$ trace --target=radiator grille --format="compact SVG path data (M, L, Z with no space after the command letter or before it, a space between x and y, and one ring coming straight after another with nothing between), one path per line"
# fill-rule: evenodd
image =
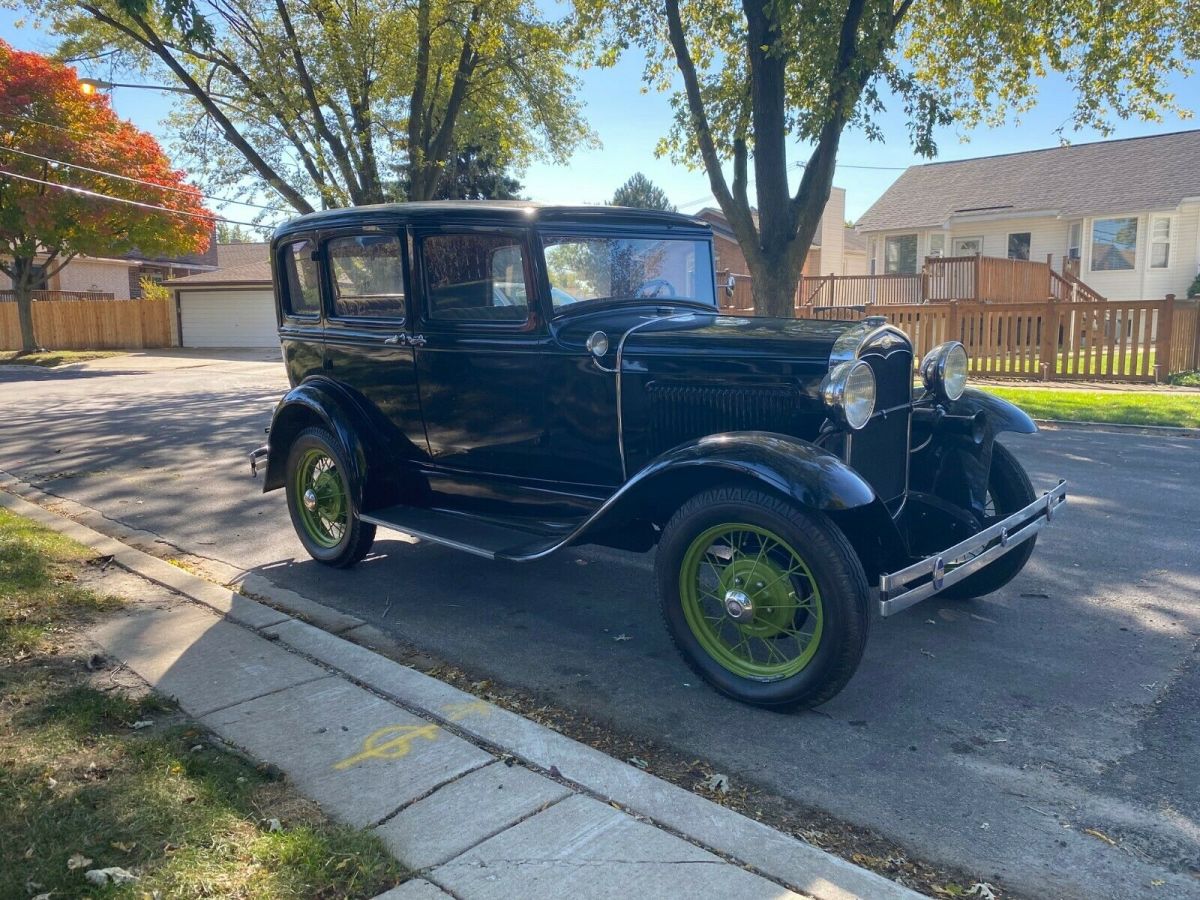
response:
M909 348L894 349L890 352L873 350L869 347L860 353L860 358L871 366L876 379L877 391L876 413L864 428L851 436L848 461L874 488L881 499L887 502L902 497L907 487L909 456L909 421L911 416L912 368L912 354Z
M722 432L756 430L798 434L801 399L796 388L785 385L761 385L738 387L672 384L652 382L646 388L650 407L651 441L661 451L693 439Z

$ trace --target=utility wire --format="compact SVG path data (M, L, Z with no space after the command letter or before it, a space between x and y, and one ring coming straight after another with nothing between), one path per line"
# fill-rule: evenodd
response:
M93 198L131 205L136 207L199 219L206 221L217 221L257 228L263 227L255 223L231 219L213 214L201 214L119 197L115 197L75 186L62 184L19 174L0 169L0 177L9 177Z
M192 195L194 193L188 189L167 185L161 185L154 182L63 161L17 149L0 145L0 151L16 154L43 162L113 178L137 184L146 185L160 190ZM204 194L198 194L201 198L228 204L237 204L273 212L288 212L282 208L266 206L245 201L235 200Z

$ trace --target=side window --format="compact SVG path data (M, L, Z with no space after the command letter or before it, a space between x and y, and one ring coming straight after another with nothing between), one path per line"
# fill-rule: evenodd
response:
M282 250L281 262L283 273L285 307L288 314L299 316L318 316L320 311L319 284L316 262L311 258L316 247L312 240L301 240L286 245Z
M421 243L429 319L437 321L474 321L520 323L527 320L529 303L525 274L523 246L519 238L509 234L464 233L426 236Z
M327 242L326 249L333 289L333 306L335 315L345 317L388 318L402 318L406 315L401 241L396 235L370 234L336 238Z

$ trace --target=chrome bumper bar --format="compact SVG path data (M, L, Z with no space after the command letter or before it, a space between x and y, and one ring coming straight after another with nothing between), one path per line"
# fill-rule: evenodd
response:
M258 466L259 462L267 457L269 453L269 445L264 445L249 453L249 460L252 477L256 477L258 472Z
M1066 482L1060 480L1057 486L1021 510L942 552L893 573L880 575L878 608L882 617L893 615L962 580L1031 538L1049 523L1067 497ZM947 563L970 554L976 554L963 563L951 566Z

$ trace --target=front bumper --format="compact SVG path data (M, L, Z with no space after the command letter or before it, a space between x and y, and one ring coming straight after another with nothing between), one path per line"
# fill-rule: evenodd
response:
M1050 522L1058 507L1067 501L1066 482L1060 480L1057 486L1021 510L936 555L925 559L896 572L881 575L879 586L879 609L881 616L886 617L901 611L964 579L1031 538ZM968 556L972 556L964 562L954 565L947 563Z
M265 444L250 453L249 458L251 473L252 476L257 476L259 463L268 457L269 453L269 445Z

